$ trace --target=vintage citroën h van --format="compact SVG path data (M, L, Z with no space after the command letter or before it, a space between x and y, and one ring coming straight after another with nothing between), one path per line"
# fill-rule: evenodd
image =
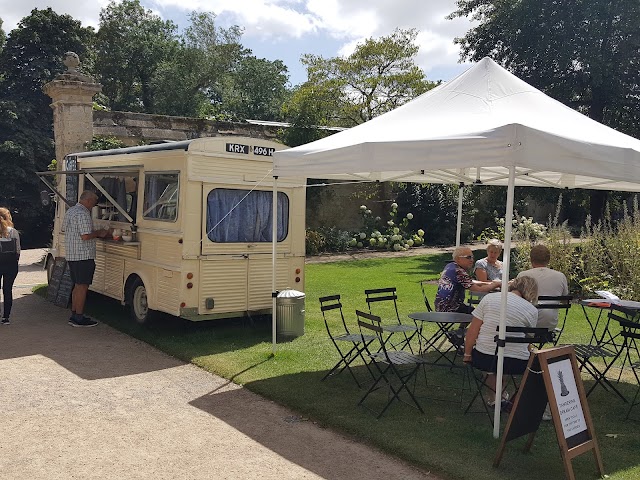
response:
M146 146L72 154L65 157L65 170L55 173L67 199L57 202L52 247L47 259L49 276L56 257L65 255L63 223L65 210L76 203L79 191L90 189L99 194L99 202L92 212L95 228L114 228L113 237L97 240L96 270L91 290L114 298L129 306L132 317L138 322L145 323L153 311L160 311L191 320L199 320L269 313L272 307L272 152L286 147L276 143L252 138L230 137L214 137ZM278 184L277 215L276 289L304 289L305 217L305 192L303 179L283 179Z

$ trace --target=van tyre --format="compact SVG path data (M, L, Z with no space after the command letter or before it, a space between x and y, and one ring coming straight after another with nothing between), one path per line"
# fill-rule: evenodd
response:
M148 307L146 287L140 278L136 278L132 283L128 291L127 303L129 306L129 311L131 318L139 324L147 324L151 319L151 312Z

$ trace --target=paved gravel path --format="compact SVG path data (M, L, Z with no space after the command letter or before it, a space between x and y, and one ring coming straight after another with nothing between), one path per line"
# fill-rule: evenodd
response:
M15 300L11 326L0 326L0 479L59 479L357 479L436 479L429 474L310 422L298 420L294 413L221 378L179 361L145 344L102 324L94 328L72 328L67 323L69 311L53 306L31 292L31 286L46 282L46 276L37 263L42 258L43 250L28 250L21 256L21 270L14 289Z

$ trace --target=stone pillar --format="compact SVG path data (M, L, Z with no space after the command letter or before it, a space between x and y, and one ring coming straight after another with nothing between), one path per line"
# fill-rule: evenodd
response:
M93 120L92 99L95 94L101 92L102 86L91 77L78 72L77 68L80 63L78 55L73 52L67 52L63 63L67 66L67 71L59 75L52 81L44 85L43 91L52 98L51 106L53 110L55 150L58 169L62 169L62 161L68 153L86 151L86 143L91 141L93 136Z

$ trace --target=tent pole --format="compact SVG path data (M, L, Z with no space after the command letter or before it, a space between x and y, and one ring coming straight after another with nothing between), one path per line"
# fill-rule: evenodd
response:
M272 353L274 356L276 352L277 334L276 330L277 312L276 272L277 233L277 217L278 219L277 210L278 205L277 198L277 182L278 176L274 176L272 206Z
M459 247L461 242L461 235L462 215L463 203L464 183L460 182L459 187L458 209L457 216L457 220L456 243L456 247Z
M515 166L509 166L509 179L507 193L507 202L505 216L505 232L503 262L503 271L501 291L500 323L499 324L499 339L504 340L506 335L506 313L509 277L513 211L515 175ZM497 439L500 435L500 428L501 398L503 385L502 378L504 362L504 346L499 346L498 351L498 357L496 377L496 399L494 409L494 423L493 436Z

